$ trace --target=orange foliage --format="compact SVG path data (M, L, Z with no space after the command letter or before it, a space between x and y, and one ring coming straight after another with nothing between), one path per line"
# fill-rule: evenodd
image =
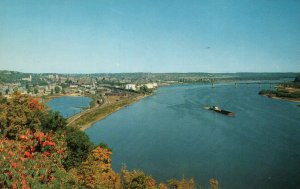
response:
M101 187L109 189L116 189L121 188L121 183L119 175L112 170L111 165L111 161L110 157L112 153L111 151L105 148L103 148L99 146L93 150L92 151L85 162L83 162L78 171L78 177L80 181L85 187L90 188L94 188Z
M29 97L28 100L28 106L31 110L35 111L44 110L44 105L42 103L41 104L37 98L35 98Z
M36 99L26 95L22 95L18 93L14 93L11 99L9 99L7 103L2 105L1 104L2 108L0 112L0 129L2 133L6 136L10 138L15 138L17 134L20 134L22 130L29 128L35 130L41 127L41 121L40 119L41 113L45 110L43 105ZM26 140L26 136L20 136L20 139Z
M211 189L219 189L219 181L217 179L213 178L212 177L209 181L209 183L211 187Z
M124 188L135 189L145 189L143 188L150 189L156 189L156 182L151 176L147 175L141 171L137 170L129 171L125 168L127 167L123 167L121 172L122 174L122 176ZM164 185L162 184L161 184L162 186Z
M184 179L179 180L175 179L172 179L168 181L168 186L169 184L170 188L183 189L194 189L196 188L195 183L193 179L187 180L183 178Z

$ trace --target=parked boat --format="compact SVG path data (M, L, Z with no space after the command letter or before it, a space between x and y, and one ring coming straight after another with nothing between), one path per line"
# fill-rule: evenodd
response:
M212 110L218 113L219 113L229 116L234 116L235 114L235 113L230 111L224 110L216 106L209 106L211 107L206 107L206 109Z

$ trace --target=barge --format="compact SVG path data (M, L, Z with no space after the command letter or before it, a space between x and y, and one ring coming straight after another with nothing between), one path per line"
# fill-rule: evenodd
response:
M219 113L229 116L234 116L235 114L235 113L230 111L224 110L216 106L210 106L208 109L216 112Z

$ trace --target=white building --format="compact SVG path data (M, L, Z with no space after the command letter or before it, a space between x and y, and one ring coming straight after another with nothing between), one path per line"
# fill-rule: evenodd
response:
M78 88L78 85L70 85L70 88Z
M31 82L32 80L32 76L30 74L29 78L22 78L23 81L27 81Z
M157 83L148 83L144 85L149 89L152 89L158 87Z
M135 84L127 84L125 87L125 89L130 90L132 90L136 91L137 89Z

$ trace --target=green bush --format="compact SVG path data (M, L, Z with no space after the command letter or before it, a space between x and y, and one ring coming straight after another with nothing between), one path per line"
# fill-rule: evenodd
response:
M68 169L79 166L88 156L90 152L94 147L92 143L89 139L87 135L82 131L77 128L71 127L67 127L66 131L67 137L66 135L67 149L67 156L64 163L65 168Z
M66 127L66 119L62 116L61 116L59 112L56 112L50 111L43 117L42 122L42 129L45 131L53 131L64 130Z

